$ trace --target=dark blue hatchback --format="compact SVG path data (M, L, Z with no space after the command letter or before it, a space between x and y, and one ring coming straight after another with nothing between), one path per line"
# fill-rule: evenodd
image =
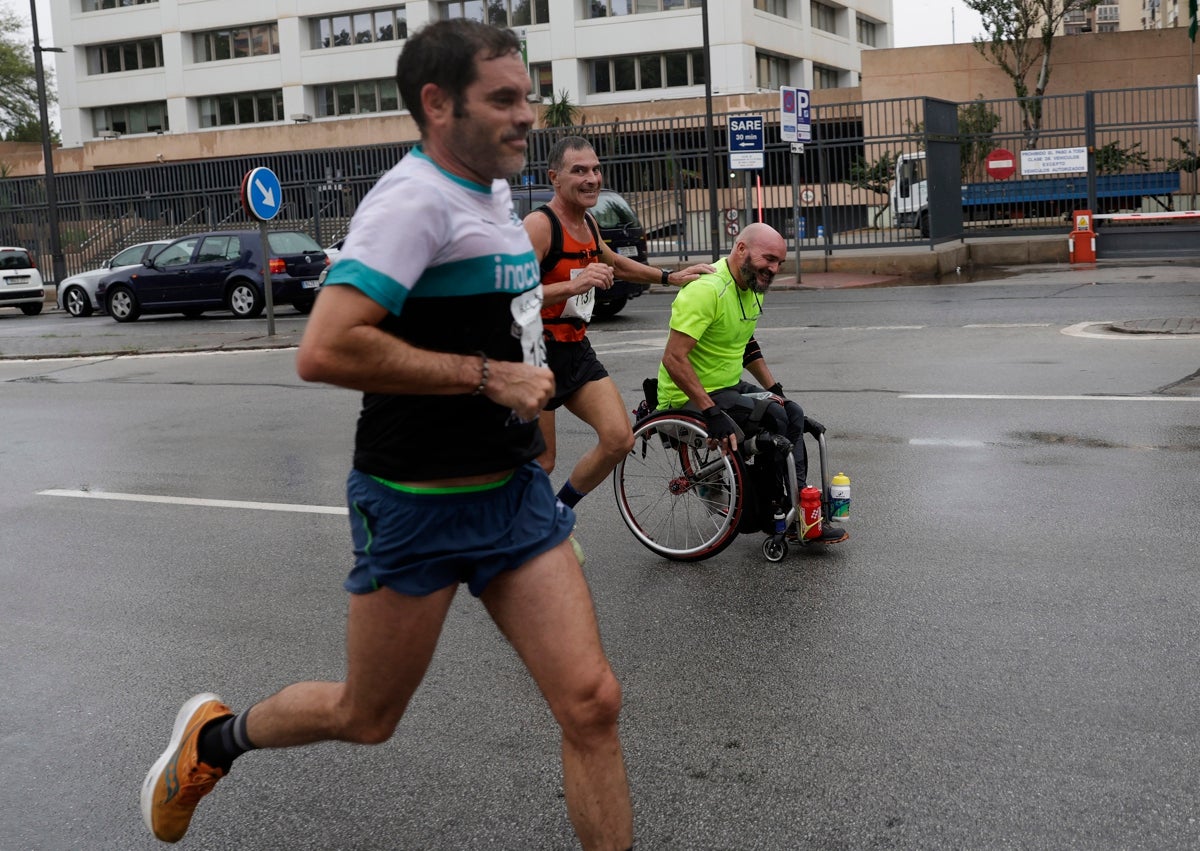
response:
M117 322L132 322L143 314L181 313L192 317L208 311L229 310L239 319L260 316L265 306L263 270L269 268L274 305L290 304L301 313L310 313L318 291L318 280L329 261L318 243L306 234L292 231L267 232L269 255L265 257L259 230L206 232L176 240L139 266L126 267L103 278L97 286L97 297Z

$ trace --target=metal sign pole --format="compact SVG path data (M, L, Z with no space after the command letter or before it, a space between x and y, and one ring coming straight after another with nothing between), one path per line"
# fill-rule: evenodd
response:
M795 248L796 282L801 283L800 222L799 173L800 165L800 153L793 152L791 157L792 169L793 221L793 231Z
M266 222L260 221L259 226L264 262L263 273L264 293L267 317L267 330L268 336L275 336L275 323L273 297L273 287L270 268L270 248L268 238L268 230Z

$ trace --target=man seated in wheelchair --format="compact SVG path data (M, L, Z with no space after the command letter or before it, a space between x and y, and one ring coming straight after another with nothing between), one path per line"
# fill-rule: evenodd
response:
M737 450L739 434L760 430L785 436L791 442L799 489L805 486L808 463L804 437L805 417L800 404L785 398L781 384L775 379L754 336L764 297L787 255L786 241L776 230L766 224L754 223L745 228L738 236L730 254L716 263L714 273L705 274L679 291L672 305L669 336L658 374L658 408L692 408L702 413L708 435L727 453ZM849 538L845 530L824 521L818 543L838 543ZM753 394L763 395L763 387L774 397L763 409ZM744 368L758 381L758 386L742 378Z

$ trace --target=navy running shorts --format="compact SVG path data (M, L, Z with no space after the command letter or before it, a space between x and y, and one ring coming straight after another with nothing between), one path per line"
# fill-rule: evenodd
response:
M557 500L548 476L538 464L531 462L516 470L509 480L488 489L465 492L412 492L401 490L354 469L349 475L347 491L355 564L344 584L345 590L359 595L385 587L409 596L423 596L461 581L467 583L471 594L478 597L497 574L517 568L568 539L575 522L574 511Z
M587 383L599 380L608 376L608 372L598 359L587 337L577 342L565 342L546 340L547 364L554 374L556 385L554 395L545 406L545 410L554 410L562 406L568 398Z

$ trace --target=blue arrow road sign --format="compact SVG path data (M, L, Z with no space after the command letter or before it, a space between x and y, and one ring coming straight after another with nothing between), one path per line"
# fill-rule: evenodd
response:
M241 190L243 206L252 217L260 221L269 221L277 215L282 205L282 191L279 179L268 167L257 167L248 172L244 178Z
M728 124L730 163L731 169L761 169L764 165L764 121L761 115L730 117Z

